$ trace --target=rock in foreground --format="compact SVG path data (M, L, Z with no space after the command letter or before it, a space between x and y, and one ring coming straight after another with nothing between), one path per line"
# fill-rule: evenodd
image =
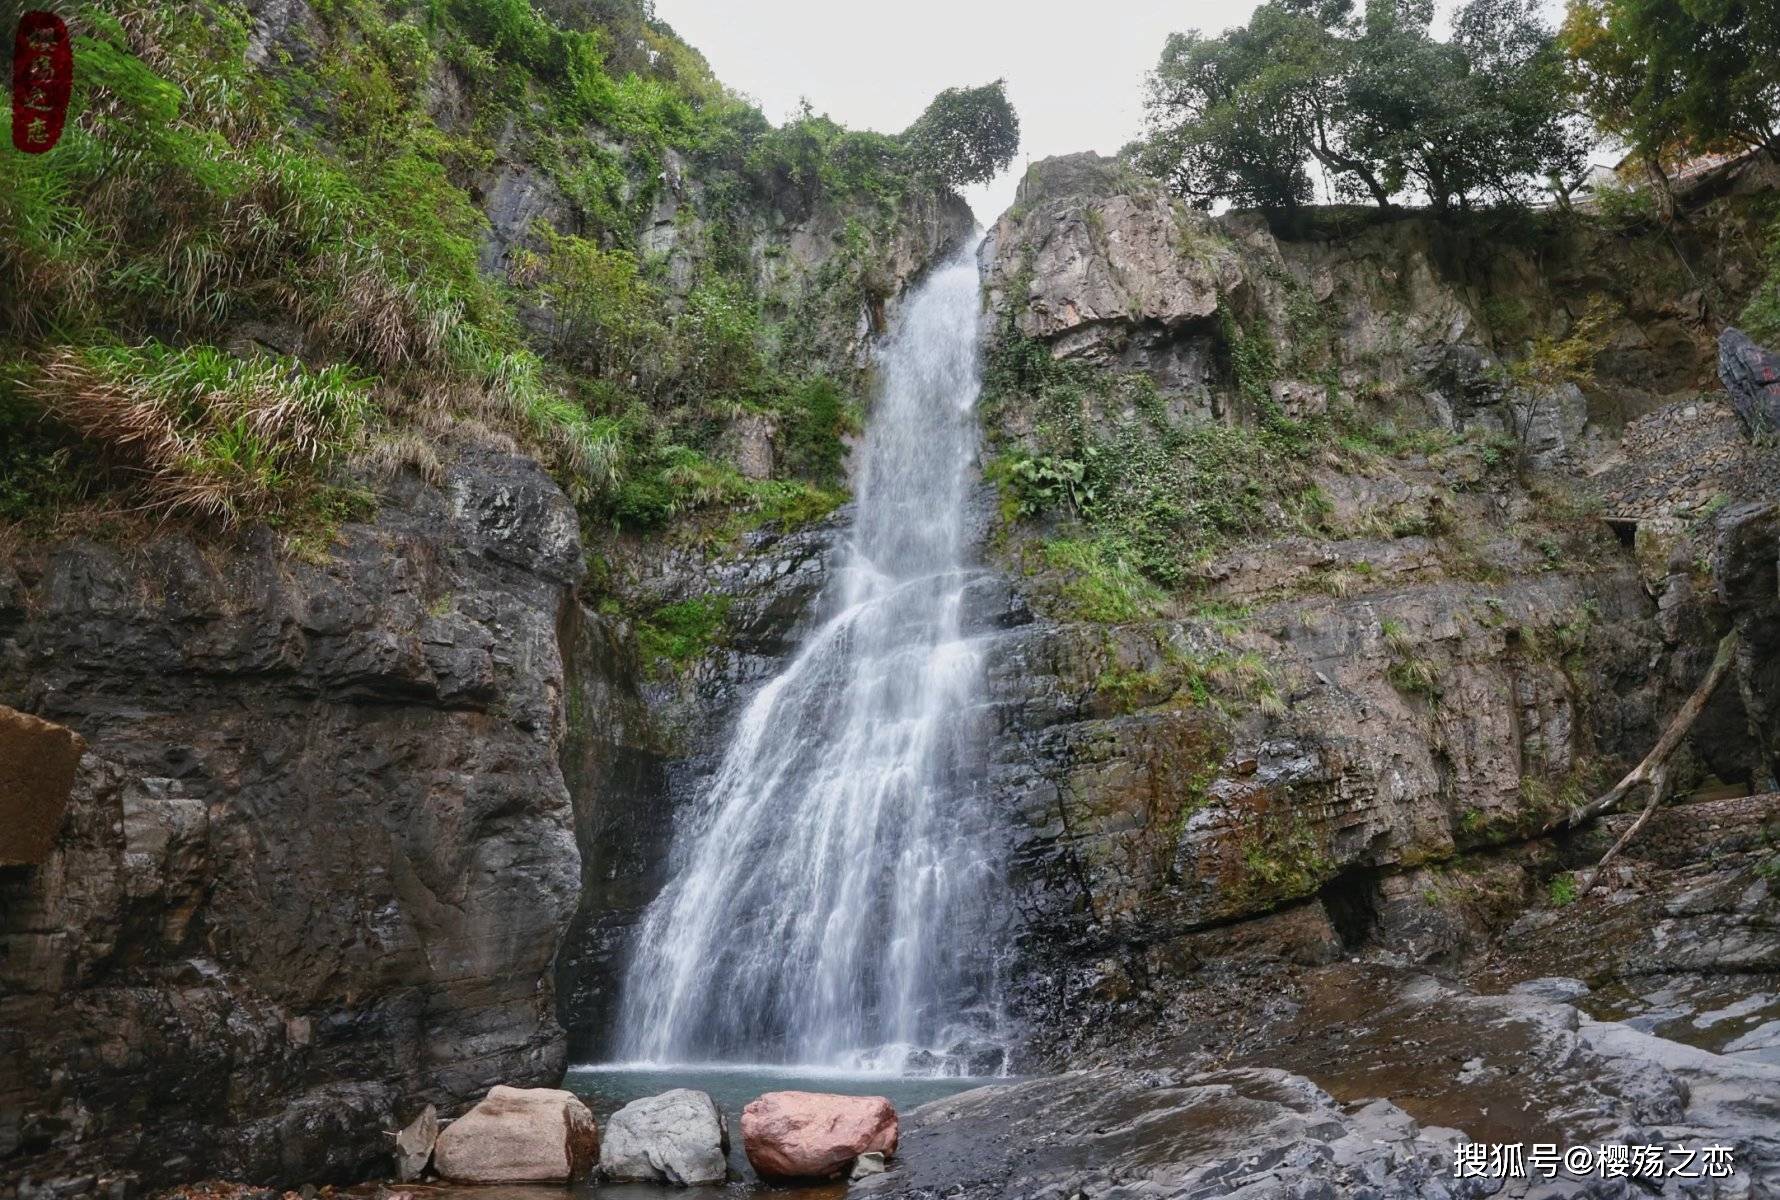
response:
M441 1132L434 1150L434 1168L440 1176L455 1183L565 1183L588 1175L599 1155L599 1131L590 1110L570 1092L553 1089L522 1089L496 1085L483 1100Z
M649 1182L688 1185L722 1184L727 1176L728 1132L712 1097L702 1091L675 1089L662 1094L632 1101L610 1117L602 1138L599 1159L601 1176L614 1182Z
M435 1106L428 1103L417 1118L395 1135L396 1178L401 1182L410 1182L419 1179L430 1164L433 1151L439 1137L440 1129Z
M1455 1130L1425 1128L1387 1100L1349 1111L1308 1080L1276 1070L1236 1069L1201 1073L1167 1070L1099 1070L980 1089L926 1105L911 1116L911 1150L897 1170L854 1183L855 1194L879 1200L964 1195L980 1200L1082 1195L1207 1200L1237 1195L1259 1198L1369 1196L1377 1200L1452 1200L1487 1195L1500 1181L1452 1180Z
M898 1115L886 1098L785 1091L765 1094L746 1105L741 1119L746 1155L757 1173L767 1179L829 1179L845 1174L860 1155L875 1151L887 1157L895 1154L899 1133Z

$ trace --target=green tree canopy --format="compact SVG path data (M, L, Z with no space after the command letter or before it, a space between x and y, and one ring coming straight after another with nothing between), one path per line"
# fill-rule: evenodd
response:
M902 137L917 169L953 186L986 182L1010 165L1020 145L1020 121L1005 93L1005 79L974 88L950 88L941 92Z
M1195 33L1173 35L1148 82L1149 135L1138 153L1139 163L1193 201L1289 207L1312 197L1311 166L1322 169L1337 196L1385 204L1406 191L1421 193L1438 209L1486 199L1525 200L1536 178L1575 175L1584 163L1588 133L1571 108L1565 66L1553 34L1539 21L1533 0L1472 0L1456 13L1452 37L1442 42L1431 35L1432 0L1368 0L1361 10L1350 0L1270 0L1255 11L1248 25L1211 38Z
M1623 138L1651 163L1678 153L1694 153L1736 146L1762 148L1780 156L1780 5L1771 0L1571 0L1561 35L1591 113L1604 130Z

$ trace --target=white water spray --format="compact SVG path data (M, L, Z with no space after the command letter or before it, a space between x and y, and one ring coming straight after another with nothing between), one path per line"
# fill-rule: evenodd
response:
M678 834L671 879L641 922L625 983L618 1042L623 1057L651 1062L752 1061L883 1069L982 1070L981 1047L999 1023L989 924L1001 877L986 840L968 719L981 693L982 648L960 630L969 579L965 508L976 444L974 406L979 389L979 283L974 258L967 254L936 270L908 299L899 328L881 354L882 390L864 442L854 537L826 602L831 615L794 658L747 706L696 817Z

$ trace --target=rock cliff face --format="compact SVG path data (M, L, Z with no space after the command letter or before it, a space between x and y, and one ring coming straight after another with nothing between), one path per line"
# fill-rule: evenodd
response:
M1331 391L1361 405L1386 399L1398 420L1521 433L1541 467L1602 457L1625 422L1677 396L1716 386L1716 339L1721 322L1760 277L1760 192L1774 181L1755 172L1731 195L1715 199L1671 240L1657 233L1616 234L1595 222L1511 216L1456 226L1409 212L1388 220L1370 212L1328 209L1276 231L1258 216L1206 217L1109 159L1088 153L1034 164L1013 207L991 231L983 256L992 306L1059 355L1121 370L1143 370L1189 410L1221 417L1245 409L1229 375L1227 334L1219 312L1272 338L1283 353L1273 399L1326 404ZM1557 386L1541 397L1516 397L1506 365L1541 335L1562 339L1593 305L1600 306L1603 324L1587 390Z
M387 1154L375 1131L397 1128L429 1101L454 1110L495 1083L554 1082L565 1057L547 972L575 900L579 873L569 793L557 762L565 734L565 664L558 633L585 568L573 508L534 462L466 446L439 489L399 480L374 524L347 526L325 564L282 559L269 536L222 550L172 535L126 551L81 539L22 553L0 571L0 699L80 730L89 742L70 812L51 859L3 874L4 979L0 1146L8 1153L84 1159L151 1178L349 1179L379 1170Z
M1525 247L1415 218L1277 234L1256 217L1197 214L1092 154L1037 164L982 251L991 305L1003 334L1085 368L1062 413L1015 389L988 398L990 453L1038 455L1060 421L1111 429L1132 413L1078 385L1083 378L1147 378L1166 421L1240 426L1308 419L1327 441L1301 459L1308 506L1276 509L1190 564L1185 591L1113 625L1072 611L1077 575L1046 558L1043 539L1070 527L1002 519L991 538L1030 615L997 641L991 678L999 726L992 780L1010 817L1018 943L1029 964L1013 972L1038 1061L1062 1061L1154 1037L1181 992L1234 963L1323 963L1365 944L1424 961L1454 961L1555 868L1527 859L1490 866L1472 909L1437 901L1436 873L1527 836L1642 756L1709 659L1712 640L1751 603L1716 596L1691 564L1734 527L1727 512L1666 566L1646 567L1598 521L1593 472L1620 462L1621 425L1664 404L1724 404L1713 390L1716 330L1703 295L1676 284L1671 246L1586 225L1539 227ZM1761 786L1772 718L1726 690L1695 734L1691 778ZM1734 195L1697 219L1681 248L1704 277L1752 281L1739 247L1752 211ZM1542 381L1517 366L1577 332L1595 312L1587 378ZM1268 345L1267 378L1243 377L1242 346ZM1669 506L1684 519L1705 494Z

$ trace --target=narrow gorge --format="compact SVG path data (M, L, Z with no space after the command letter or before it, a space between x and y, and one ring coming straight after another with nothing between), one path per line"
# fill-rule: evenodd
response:
M1012 167L1021 133L1007 82L943 91L902 134L850 130L809 106L774 124L647 4L630 0L96 0L64 7L75 80L67 130L47 153L7 152L0 201L0 1200L495 1196L475 1163L479 1122L562 1121L542 1140L576 1194L796 1194L906 1200L1780 1196L1780 166L1774 149L1676 137L1656 168L1442 191L1407 149L1367 180L1311 142L1259 183L1241 114L1168 127L1178 68L1217 39L1170 41L1150 80L1152 128L1127 150L1027 160L1010 208L974 214L963 198ZM817 1170L760 1149L772 1097L808 1092L858 1138ZM1728 1173L1611 1174L1604 1147L1717 1147ZM1470 1147L1594 1147L1588 1169L1464 1171ZM1327 18L1341 54L1372 54L1385 4ZM1582 80L1591 50L1573 18L1541 43ZM1475 53L1482 12L1416 44ZM1655 779L1606 812L1584 811L1642 762ZM1312 16L1272 0L1226 41Z

